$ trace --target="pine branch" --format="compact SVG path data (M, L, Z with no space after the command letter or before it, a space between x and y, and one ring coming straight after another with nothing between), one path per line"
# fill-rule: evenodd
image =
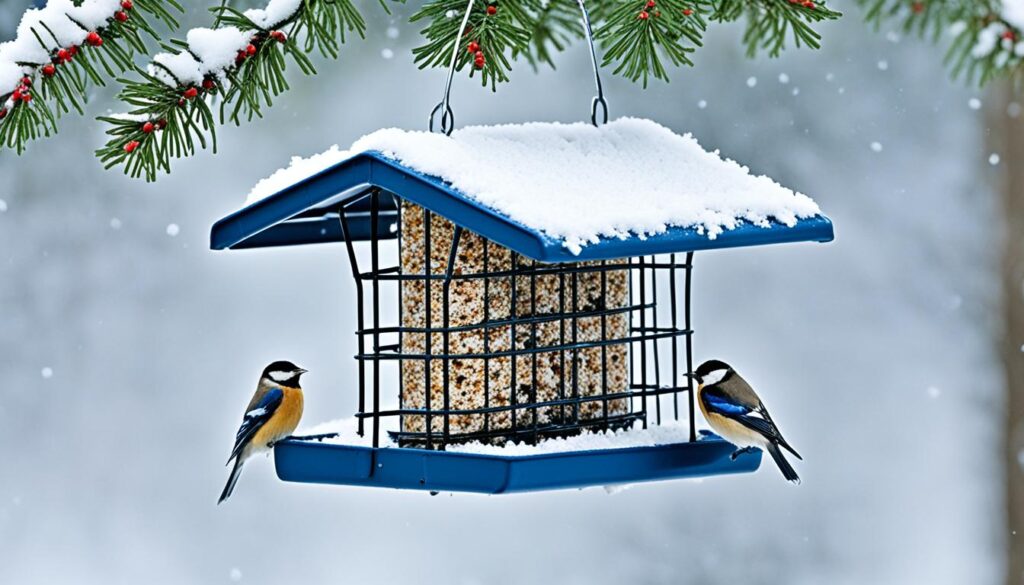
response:
M587 3L595 29L595 38L604 50L602 66L613 66L615 73L647 85L650 77L668 81L668 66L694 65L690 55L702 45L704 34L710 22L727 22L746 19L747 27L743 39L750 57L763 50L776 57L790 40L798 47L820 48L820 37L812 25L841 16L823 3L804 0L591 0ZM458 38L461 53L457 60L457 70L469 69L471 77L479 71L484 84L493 87L509 78L510 62L521 55L534 67L541 63L553 64L552 53L566 49L571 42L583 38L578 7L574 0L503 0L474 3L466 31L457 31L467 0L435 0L425 5L411 18L414 22L427 21L422 31L427 43L413 50L419 67L448 67L453 45ZM482 52L484 60L475 58Z
M429 67L449 68L453 47L457 41L460 48L456 61L456 70L461 71L470 66L470 77L479 72L481 83L496 89L496 83L508 81L511 61L517 55L530 53L530 34L534 20L532 11L540 8L541 0L504 1L499 8L498 3L475 2L465 29L458 31L467 4L466 0L435 0L426 4L411 17L411 22L430 21L421 33L426 39L426 44L413 50L415 62L421 69Z
M952 38L946 53L946 59L954 78L982 86L995 79L1004 77L1012 79L1019 88L1024 84L1024 22L1019 21L1024 15L1015 15L1015 20L1009 20L1004 12L1003 4L997 0L857 0L865 10L865 19L879 29L887 21L896 21L904 33L924 38L934 43L941 42L943 35Z
M0 47L0 149L11 148L22 154L29 141L56 133L58 117L73 110L82 114L90 86L104 86L107 80L132 67L135 54L147 52L144 37L159 38L149 19L154 19L171 28L178 26L172 10L184 11L175 0L124 0L111 11L108 2L85 0L76 6L49 7L26 12L17 39Z
M185 41L177 40L166 45L170 52L156 55L146 71L139 71L139 79L124 79L120 98L133 108L128 115L99 118L108 124L108 143L96 153L106 168L122 166L126 174L154 181L159 171L170 172L172 159L192 155L199 149L211 148L216 151L216 125L229 122L236 125L262 116L263 108L271 106L275 98L290 89L285 74L290 62L306 75L316 74L316 70L308 55L315 51L326 57L337 58L341 46L350 34L365 35L366 22L350 0L299 0L291 13L282 13L271 3L264 9L240 11L225 3L213 9L216 29L192 29ZM219 114L215 115L211 103L219 100Z

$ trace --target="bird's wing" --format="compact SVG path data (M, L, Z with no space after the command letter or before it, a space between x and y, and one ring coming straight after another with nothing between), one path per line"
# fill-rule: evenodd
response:
M726 393L719 386L706 387L702 393L702 398L709 410L738 422L769 439L781 440L781 436L758 400L752 404L740 397Z
M265 393L257 403L245 413L242 423L237 431L235 443L229 461L239 456L244 448L249 442L253 436L273 415L284 399L284 392L279 388L273 388Z

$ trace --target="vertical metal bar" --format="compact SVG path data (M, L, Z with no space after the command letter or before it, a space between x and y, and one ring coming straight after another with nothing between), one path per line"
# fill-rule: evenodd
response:
M484 293L484 315L482 332L484 337L483 343L484 353L485 356L490 353L490 346L489 342L490 334L490 330L487 326L490 320L490 293L489 288L490 276L483 277ZM489 410L490 404L490 357L483 358L484 372L484 408ZM489 240L486 238L480 238L483 242L483 270L485 274L489 274ZM490 411L484 412L484 430L485 434L489 432L489 425Z
M645 258L641 256L638 258L640 278L639 284L640 306L640 318L641 340L639 361L640 365L641 387L642 391L641 398L641 407L643 414L643 429L648 428L647 411L647 344L646 337L648 334L646 324L646 273Z
M380 345L380 306L379 283L379 238L378 230L379 208L379 190L373 190L371 194L371 208L370 212L371 228L371 273L373 329L373 351L376 357L373 361L373 424L372 443L374 448L379 447L380 411L380 361L379 357Z
M690 442L696 441L695 416L695 390L693 380L692 345L692 339L693 333L691 319L691 287L693 259L694 253L688 251L686 259L687 266L685 271L684 314L685 326L687 331L686 340L687 382L688 387L689 409Z
M565 348L565 331L566 327L565 310L565 295L566 291L565 274L564 270L559 271L559 314L561 317L559 320L559 347ZM566 372L565 361L566 351L562 348L559 352L559 400L564 402L565 396L565 382ZM560 404L559 424L566 425L565 407L565 403Z
M426 449L432 449L432 417L431 412L432 408L431 399L432 390L431 377L432 330L431 295L432 262L431 257L431 222L432 216L428 208L423 208L424 238L424 253L425 327L424 387L425 395L425 425Z
M518 430L517 423L517 407L518 403L517 396L517 349L516 345L517 339L516 325L518 320L517 313L517 301L518 301L517 290L518 254L514 252L510 252L511 258L511 304L510 308L511 352L511 379L510 383L511 417L511 432L514 437Z
M404 343L405 339L404 327L405 323L404 295L405 281L398 281L398 318L399 328L398 339L399 355L406 349ZM400 228L401 224L402 203L395 194L391 193L393 204L397 212L396 220L398 247L398 257L400 273L403 254L403 243L402 232ZM401 374L405 360L399 358L399 408L405 410L405 376ZM406 418L403 413L399 418L398 430L404 430Z
M573 413L573 424L578 426L580 412L579 373L579 348L577 347L578 339L578 301L579 297L578 292L578 273L575 269L577 265L573 264L574 269L572 273L572 295L571 299L572 311L572 328L571 332L572 342L572 381Z
M357 258L354 248L353 238L350 237L344 206L340 206L338 212L344 241L345 241L351 268L356 285L357 325L358 334L357 339L357 347L358 355L363 356L365 352L364 314L364 296L363 285L358 266ZM358 413L361 415L365 413L365 394L366 390L365 375L365 359L358 359L358 385L359 389L358 402ZM357 416L357 432L359 436L364 436L364 420L363 416Z
M603 410L604 428L608 429L608 371L607 344L603 343L608 340L607 325L607 311L609 307L608 297L607 274L607 261L601 261L602 270L600 274L602 307L598 307L601 311L601 326L600 339L602 343L601 348L601 374L602 380L601 391L603 398L602 402Z
M447 444L450 439L450 389L449 378L450 360L449 356L450 352L449 342L450 334L449 330L450 326L450 287L454 270L459 242L462 234L461 226L455 226L453 234L450 252L443 287L442 309L443 313L443 327L442 331L444 356L443 361L443 370L442 374L443 380L444 428L442 444Z
M671 364L672 385L678 387L680 383L678 367L678 345L677 336L675 333L678 329L678 317L676 291L677 270L675 254L670 254L670 298L671 326L673 330L673 334L671 338L671 351L672 355ZM673 392L672 396L673 400L674 417L677 422L679 415L678 392Z
M655 380L654 385L656 390L660 390L661 386L660 379L660 368L658 338L658 333L657 328L659 324L657 313L658 302L657 297L657 274L659 269L657 267L657 256L651 255L651 268L652 310L652 322L653 332L655 336L652 341L654 357L653 355L654 373ZM661 405L662 397L659 393L654 396L656 408L656 420L658 425L662 424Z
M531 264L530 283L530 305L531 329L530 334L531 348L535 350L538 347L537 340L537 310L536 306L537 296L537 277L536 272L537 264L534 260ZM538 364L538 353L535 351L531 355L531 380L530 399L533 404L537 404ZM532 411L533 443L537 443L538 417L538 410L535 405Z

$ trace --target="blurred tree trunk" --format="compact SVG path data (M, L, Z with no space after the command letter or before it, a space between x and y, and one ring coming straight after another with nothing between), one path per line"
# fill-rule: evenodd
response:
M1021 348L1024 343L1024 116L1013 117L1007 114L1008 108L1016 97L1010 87L1004 84L993 89L988 116L989 139L993 152L1001 153L1001 181L997 187L1001 193L1001 214L1004 220L1004 234L1002 256L1002 313L1004 329L1000 344L1007 385L1006 417L1004 426L1005 494L1007 508L1008 560L1007 585L1024 585L1024 469L1021 458L1024 453L1024 353Z

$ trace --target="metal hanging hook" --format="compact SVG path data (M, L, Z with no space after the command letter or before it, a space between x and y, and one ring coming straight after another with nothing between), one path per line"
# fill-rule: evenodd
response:
M434 120L437 113L441 110L441 131L450 136L454 128L454 114L450 104L450 94L460 48L460 41L464 34L475 0L469 0L459 29L455 37L443 98L432 110L429 118L428 127L429 131L434 132Z
M598 109L600 105L602 113L600 123L607 123L608 119L608 105L604 96L603 87L600 75L591 25L588 11L583 0L576 0L581 12L583 25L586 39L589 47L596 88L596 94L592 101L591 108L591 121L594 126L599 126L598 117Z

